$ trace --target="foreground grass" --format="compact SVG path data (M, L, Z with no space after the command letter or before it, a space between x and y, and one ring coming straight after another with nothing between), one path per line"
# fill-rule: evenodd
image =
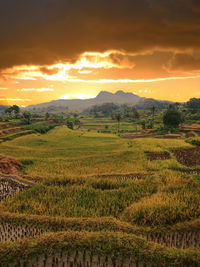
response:
M155 227L159 225L160 226L167 226L175 224L179 222L183 222L188 221L194 218L200 218L200 188L198 183L193 178L185 177L179 177L174 174L169 174L165 177L166 181L163 185L163 187L160 187L157 193L149 197L146 197L137 202L134 203L123 212L121 219L133 224Z
M123 266L130 266L142 263L142 265L152 265L156 267L163 266L163 267L174 266L180 267L193 266L199 266L200 258L199 250L189 250L169 249L159 245L149 242L142 238L132 235L120 233L106 232L88 233L90 232L78 232L68 231L66 232L50 233L42 235L34 239L28 239L20 240L14 244L5 242L0 245L0 260L4 267L11 263L15 265L15 266L20 265L24 266L25 265L31 266L39 256L42 256L56 254L62 259L68 252L72 259L75 258L76 252L83 257L83 253L86 252L87 260L90 260L90 255L99 256L102 258L101 262L105 262L108 260L115 266L115 262L123 264Z
M2 203L0 207L2 211L16 212L18 213L67 217L86 217L90 218L101 217L114 217L132 224L140 226L166 227L176 223L183 222L200 217L200 188L198 182L188 176L183 177L179 174L171 171L163 171L158 174L144 178L140 180L118 181L114 179L88 178L53 179L45 180L41 183L34 186L26 191L20 193Z
M147 179L140 181L118 182L110 180L111 181L91 179L81 183L79 182L69 181L67 185L47 185L48 183L39 184L24 192L15 196L15 197L4 202L4 207L7 211L41 215L61 216L70 217L97 217L108 216L119 217L123 210L132 203L146 196L150 196L157 191L158 181L154 180L154 181Z

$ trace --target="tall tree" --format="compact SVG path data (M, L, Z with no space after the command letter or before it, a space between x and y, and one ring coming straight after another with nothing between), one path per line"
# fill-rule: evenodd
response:
M187 107L194 113L200 112L200 98L191 98L186 104Z
M10 107L5 110L5 113L9 115L10 116L17 118L19 114L20 110L20 108L16 105L14 105Z
M50 115L47 111L45 115L45 120L48 120L50 116Z
M184 121L183 114L175 107L177 106L170 105L165 113L163 117L163 122L166 127L169 127L178 128L180 124Z
M26 111L26 112L23 113L24 119L27 124L30 124L31 120L31 113Z
M152 128L154 128L154 123L155 115L156 107L153 105L151 109L152 113L153 120L152 121Z
M121 114L119 113L117 113L116 116L115 116L118 123L118 134L120 130L120 128Z
M19 106L15 105L14 106L13 104L12 109L14 113L16 118L18 117L20 110Z

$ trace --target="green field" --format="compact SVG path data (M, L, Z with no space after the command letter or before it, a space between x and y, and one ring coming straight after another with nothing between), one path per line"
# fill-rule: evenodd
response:
M129 253L141 262L156 262L157 266L167 266L170 261L172 266L188 266L191 262L198 263L200 256L198 250L187 250L192 246L198 246L198 238L193 240L192 233L199 232L200 202L200 183L199 166L188 167L181 164L175 156L173 149L192 149L199 144L199 138L187 139L169 139L147 138L125 139L114 133L103 133L97 129L93 130L89 127L104 124L112 126L110 121L89 121L83 123L89 125L87 129L70 130L65 126L58 126L52 129L44 122L36 122L28 126L29 135L20 136L23 131L4 138L0 144L0 157L9 156L17 160L21 167L18 179L24 179L34 182L30 188L17 193L0 203L0 224L6 233L3 238L15 235L17 241L21 236L23 240L12 243L0 242L0 260L6 264L11 261L17 264L24 264L28 258L31 263L37 259L37 255L60 253L61 257L66 250L73 254L74 247L81 253L82 249L92 251L98 255L103 255L119 258L118 250L125 250L130 252L125 256L129 259ZM35 239L23 239L33 227L34 234L30 235ZM173 247L170 240L173 240L175 248L169 248L159 245L164 238L166 246ZM150 234L154 243L149 243L144 239ZM47 245L48 249L41 249L42 244ZM132 124L124 123L126 129ZM180 250L182 241L185 249ZM42 229L39 236L35 234ZM96 232L91 234L83 231ZM46 234L42 232L55 232ZM110 239L105 238L109 235Z
M196 218L200 215L200 202L199 197L200 189L198 181L188 175L184 176L179 172L171 171L182 167L170 150L176 148L188 148L193 146L183 140L155 139L146 138L142 139L127 140L112 134L104 134L93 131L73 131L64 126L58 127L43 135L35 134L21 137L1 144L1 155L8 155L15 158L24 165L23 171L27 178L37 178L40 182L28 190L16 195L1 204L1 209L6 211L42 215L73 217L101 217L111 216L133 224L153 226L158 225L168 225ZM170 152L171 158L167 160L148 161L146 152ZM121 181L113 178L109 178L109 174L130 174L138 173L143 175L141 179ZM95 178L99 175L105 175L104 178Z
M169 151L174 148L185 147L193 147L183 140L156 139L150 138L129 140L123 139L113 134L104 134L93 131L72 131L65 127L58 127L44 135L34 134L18 138L9 142L1 143L1 155L9 155L20 161L29 160L34 163L26 168L26 174L30 176L45 178L80 176L115 173L122 173L141 172L157 170L168 168L171 166L180 166L172 155L171 160L163 161L149 162L146 158L145 152L158 152Z

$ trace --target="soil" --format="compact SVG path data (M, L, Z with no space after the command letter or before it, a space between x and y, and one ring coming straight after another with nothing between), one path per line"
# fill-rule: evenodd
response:
M162 152L154 153L150 152L152 153L146 153L147 157L147 158L149 161L160 160L165 160L170 159L170 154L167 152Z
M179 163L188 167L191 167L200 165L200 147L196 147L194 148L186 149L182 149L172 150L172 151L176 158Z
M3 156L5 157L0 157L0 172L4 174L11 175L20 175L20 166L18 162L13 158L8 156Z
M4 137L11 134L20 132L24 130L24 129L20 127L15 127L17 128L9 128L1 130L0 131L0 137Z

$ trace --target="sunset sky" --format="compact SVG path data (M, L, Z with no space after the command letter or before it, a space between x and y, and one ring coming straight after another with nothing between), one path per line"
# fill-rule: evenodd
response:
M20 106L25 106L58 99L87 98L94 97L102 90L113 92L120 90L127 92L134 92L140 96L177 101L185 101L192 97L200 97L200 0L106 0L7 0L0 3L0 104L16 104Z

